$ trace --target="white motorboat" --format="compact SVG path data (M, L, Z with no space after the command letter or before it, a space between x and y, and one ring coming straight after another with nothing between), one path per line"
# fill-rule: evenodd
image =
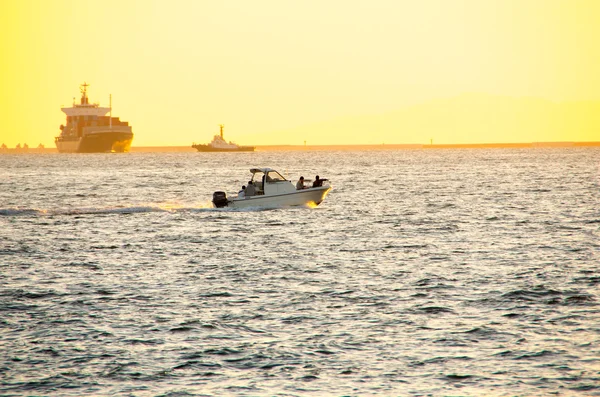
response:
M331 189L331 185L327 179L320 179L319 186L303 186L299 189L292 183L275 170L270 168L250 168L252 176L244 194L239 194L235 197L227 198L226 192L220 191L213 192L213 203L215 207L220 208L226 207L237 208L248 208L252 207L267 208L274 208L292 206L316 206L322 202Z

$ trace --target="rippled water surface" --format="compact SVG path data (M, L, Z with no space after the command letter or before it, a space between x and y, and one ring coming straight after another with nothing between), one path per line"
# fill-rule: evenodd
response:
M600 396L600 150L596 148L534 149L361 151L350 152L260 152L243 154L145 153L85 155L37 154L0 156L0 352L0 395L238 396L373 395ZM295 180L301 175L312 179L316 173L331 180L334 188L321 207L236 211L210 208L213 190L237 191L247 180L252 166L271 166Z

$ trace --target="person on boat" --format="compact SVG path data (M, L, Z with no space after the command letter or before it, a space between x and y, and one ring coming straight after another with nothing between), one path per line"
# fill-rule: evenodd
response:
M322 181L319 177L319 175L316 175L315 179L312 186L313 188L316 187L321 187L322 185Z
M238 198L242 198L245 197L246 191L246 186L243 185L241 190L238 193Z
M304 177L302 176L301 175L296 185L296 190L301 190L305 188L304 183Z
M266 187L266 185L273 182L273 178L267 174L263 174L262 179L262 190L264 191Z
M245 197L247 197L254 196L256 193L256 189L252 181L250 181L249 180L248 185L245 190Z

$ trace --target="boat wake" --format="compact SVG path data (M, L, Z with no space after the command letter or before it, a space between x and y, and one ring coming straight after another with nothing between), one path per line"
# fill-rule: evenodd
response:
M150 213L189 213L212 212L255 212L266 211L290 208L314 208L314 205L310 205L290 207L282 206L269 208L261 207L231 208L215 208L211 202L190 205L185 205L169 203L157 203L133 206L86 207L65 209L65 208L48 209L16 207L8 208L0 208L0 217L29 217L52 216L73 216L96 215L124 215Z
M58 216L100 215L104 215L119 214L123 215L158 212L171 213L216 211L211 202L200 206L176 206L169 204L159 204L136 206L100 207L88 207L63 209L65 208L49 209L23 208L0 208L0 216L15 217Z

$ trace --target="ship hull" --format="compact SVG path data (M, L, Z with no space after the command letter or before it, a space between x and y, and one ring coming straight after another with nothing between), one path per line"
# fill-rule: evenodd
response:
M96 132L84 135L83 137L74 139L57 139L56 144L57 148L60 153L94 153L117 152L129 152L133 138L133 133L129 132L113 131L106 131L104 132Z
M235 148L215 148L208 145L193 145L192 147L196 149L200 152L251 152L255 151L255 147L249 146L242 146Z

